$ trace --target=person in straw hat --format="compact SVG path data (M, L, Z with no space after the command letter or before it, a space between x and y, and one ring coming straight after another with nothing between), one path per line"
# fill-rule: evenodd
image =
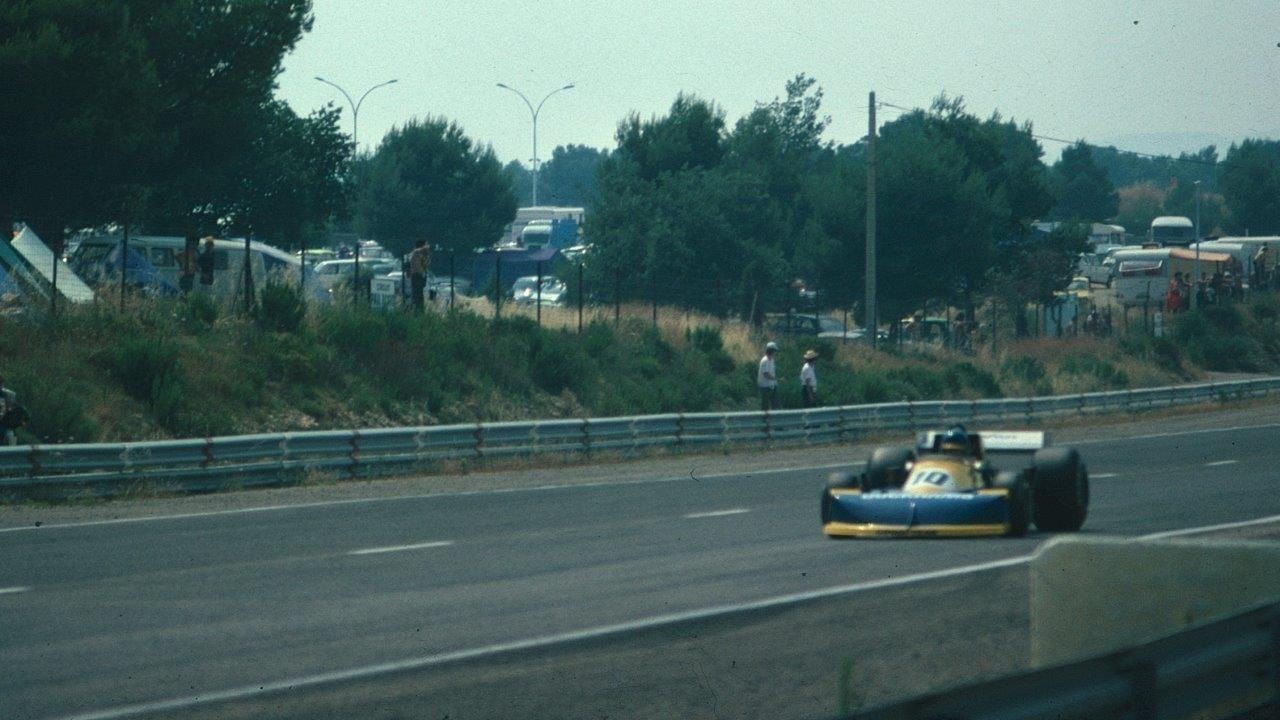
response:
M808 349L803 356L805 361L800 374L800 379L802 386L803 402L805 408L817 407L818 403L817 398L816 361L819 355L814 349Z

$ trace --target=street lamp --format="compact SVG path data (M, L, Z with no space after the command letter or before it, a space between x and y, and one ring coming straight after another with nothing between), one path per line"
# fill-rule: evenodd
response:
M398 82L398 79L392 79L382 83L372 86L362 95L358 101L354 100L350 94L339 85L316 75L316 80L336 88L346 98L352 109L353 125L353 144L358 152L358 113L361 106L366 97L374 90Z
M1195 226L1196 246L1194 270L1195 276L1192 286L1193 290L1192 295L1192 309L1198 309L1199 303L1197 297L1199 293L1199 284L1201 276L1200 269L1200 245L1201 241L1200 226L1200 197L1201 180L1194 181L1195 199Z
M547 94L538 104L536 109L524 94L518 90L503 83L497 83L497 87L509 90L515 93L524 101L532 116L533 138L532 205L538 207L538 185L539 163L537 145L537 124L538 116L543 105L551 96L562 91L574 88L575 84L570 84L554 90Z
M373 91L381 87L396 83L399 79L392 79L373 86L366 90L357 102L343 87L316 75L316 80L336 88L346 98L352 109L353 125L353 157L359 151L358 140L358 112L365 99ZM360 242L357 235L354 253L354 265L353 288L357 301L359 296L360 278L359 271L360 249ZM305 274L305 246L302 260ZM303 282L305 295L305 275Z

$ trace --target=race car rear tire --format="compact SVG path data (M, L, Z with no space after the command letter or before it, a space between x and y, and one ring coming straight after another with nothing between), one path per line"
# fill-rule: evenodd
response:
M915 459L914 453L909 449L897 447L882 447L874 450L868 461L862 477L861 489L865 492L881 489L901 487L907 478L907 464Z
M836 472L830 474L822 492L820 508L821 523L824 525L830 521L830 509L833 499L830 491L834 489L847 489L859 487L859 476L855 474L846 472Z
M1089 500L1089 487L1087 471L1076 450L1072 448L1044 448L1036 452L1034 460L1035 476L1033 505L1035 525L1039 530L1049 532L1070 532L1079 530L1083 525L1087 516Z

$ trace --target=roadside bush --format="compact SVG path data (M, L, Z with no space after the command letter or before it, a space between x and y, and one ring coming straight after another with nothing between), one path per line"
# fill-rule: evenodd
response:
M1025 356L1017 356L1006 360L1001 364L1000 371L1001 378L1006 381L1016 395L1050 395L1052 391L1044 364L1037 359Z
M1091 378L1095 381L1091 390L1102 390L1123 389L1129 387L1129 377L1107 360L1091 355L1075 353L1070 354L1063 358L1060 368L1063 373Z
M305 318L306 309L301 290L291 284L274 280L268 280L262 291L255 319L259 327L276 332L289 333L297 331Z
M165 339L131 336L123 339L115 346L106 348L101 357L104 367L129 395L149 405L154 405L157 398L166 395L166 385L179 382L178 348L173 342Z
M189 331L202 332L212 328L218 317L218 307L211 296L201 293L190 293L180 300L179 318L183 328Z
M21 389L20 402L28 411L30 418L28 424L18 431L19 441L25 443L59 443L92 442L98 439L100 429L98 423L89 416L85 396L86 388L77 383L73 384L61 379L40 374L22 373L9 379L9 386Z

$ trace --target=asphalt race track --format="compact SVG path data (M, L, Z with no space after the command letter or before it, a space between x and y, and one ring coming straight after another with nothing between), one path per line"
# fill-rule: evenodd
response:
M643 461L628 467L626 482L335 501L114 521L65 521L54 508L39 528L24 519L36 510L0 514L0 719L142 717L145 710L172 717L450 717L749 717L813 717L934 687L1021 668L1027 662L1026 569L994 562L1027 556L1046 536L1034 533L1025 539L831 541L819 534L817 500L828 467L694 475L651 475ZM1086 533L1138 536L1279 515L1280 406L1265 405L1148 422L1063 430L1058 441L1079 446L1092 475L1093 500ZM587 644L566 660L513 663L485 648L838 587L895 580L923 573L941 573L936 579L870 588L796 614L783 608L761 612L748 631L729 622L684 635L637 625L637 651L619 661L614 648ZM827 449L813 455L817 466L843 454L861 460L866 452ZM253 692L257 689L314 688L306 698ZM245 701L239 711L203 703L217 698ZM345 672L341 690L313 681ZM435 662L473 649L481 652L453 664Z

